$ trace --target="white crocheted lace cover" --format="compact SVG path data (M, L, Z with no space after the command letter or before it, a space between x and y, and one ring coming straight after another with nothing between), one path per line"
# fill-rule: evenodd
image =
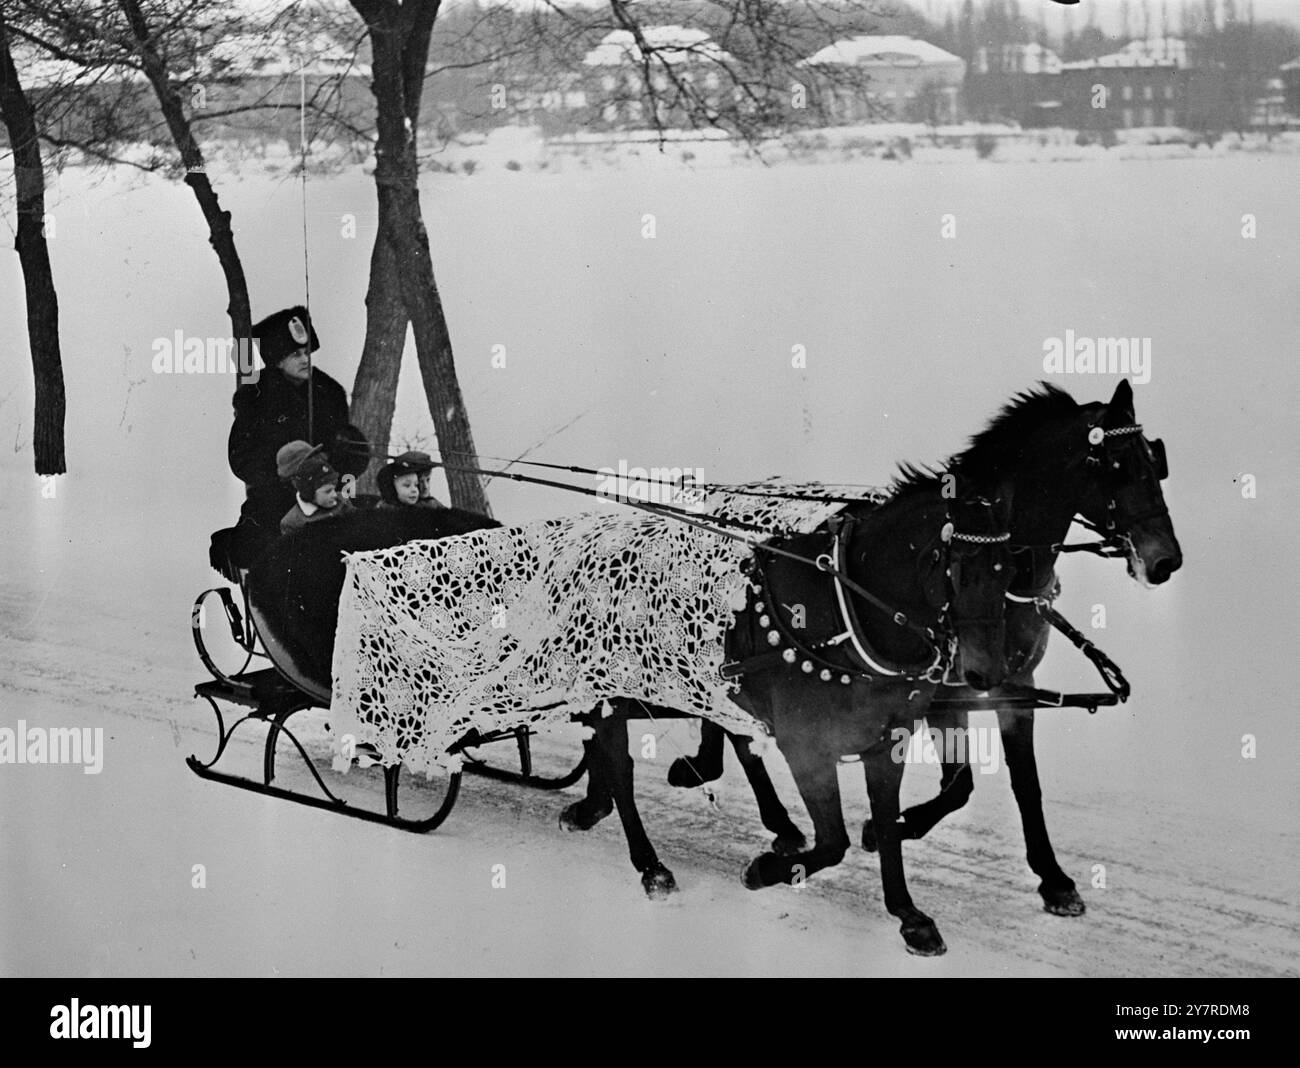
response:
M766 729L727 697L734 686L721 676L725 633L746 601L749 583L739 564L753 552L749 545L666 517L621 509L349 554L335 642L331 712L338 768L347 769L341 739L374 744L386 765L401 763L425 773L458 764L445 750L473 728L481 733L564 720L611 697L632 698L708 717L732 732L752 736ZM713 492L699 521L723 515L776 532L809 532L844 504ZM878 500L880 492L812 485L779 489ZM767 481L748 485L771 490L778 485Z

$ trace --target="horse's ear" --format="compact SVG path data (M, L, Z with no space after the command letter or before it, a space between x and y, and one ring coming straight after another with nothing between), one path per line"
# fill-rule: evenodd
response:
M1124 378L1119 383L1107 407L1105 423L1108 427L1112 427L1131 424L1134 420L1134 401L1131 385L1128 379Z

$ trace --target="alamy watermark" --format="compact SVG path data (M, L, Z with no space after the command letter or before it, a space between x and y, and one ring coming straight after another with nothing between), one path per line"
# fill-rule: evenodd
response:
M253 356L258 351L254 340L249 338L215 337L186 337L179 328L172 337L155 338L152 344L153 356L151 366L154 374L236 374L250 376L255 368Z
M99 774L103 768L103 728L29 727L26 721L19 719L16 728L0 727L0 764L82 764L84 774Z
M698 513L705 510L704 469L698 467L646 468L629 466L626 460L620 460L617 468L601 467L598 471L596 493L603 498L668 506L672 508Z
M930 727L925 730L913 732L900 727L892 729L891 736L894 741L891 756L895 763L917 764L970 763L978 766L981 774L996 774L1002 764L998 729L989 727L947 728Z
M51 1008L50 1036L55 1039L130 1039L134 1048L148 1048L151 1043L151 1005L81 1005L78 998L72 998L69 1005L59 1004Z
M1043 343L1043 369L1046 374L1120 374L1130 375L1134 384L1145 384L1150 381L1152 366L1152 339L1148 337L1076 337L1074 330L1066 330L1063 337L1048 337Z

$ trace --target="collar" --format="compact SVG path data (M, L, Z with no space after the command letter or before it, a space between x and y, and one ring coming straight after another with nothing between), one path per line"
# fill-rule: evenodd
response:
M320 507L312 501L306 501L300 495L296 497L298 505L305 515L309 517L319 511Z

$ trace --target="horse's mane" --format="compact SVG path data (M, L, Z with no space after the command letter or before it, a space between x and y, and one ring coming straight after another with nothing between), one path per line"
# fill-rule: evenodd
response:
M951 457L941 469L902 463L889 488L893 497L934 489L945 473L954 473L965 483L990 488L1003 476L1018 457L1025 441L1045 422L1077 414L1080 407L1069 393L1047 382L1040 382L1038 388L1021 392L1011 399L982 431L973 436L967 448Z

